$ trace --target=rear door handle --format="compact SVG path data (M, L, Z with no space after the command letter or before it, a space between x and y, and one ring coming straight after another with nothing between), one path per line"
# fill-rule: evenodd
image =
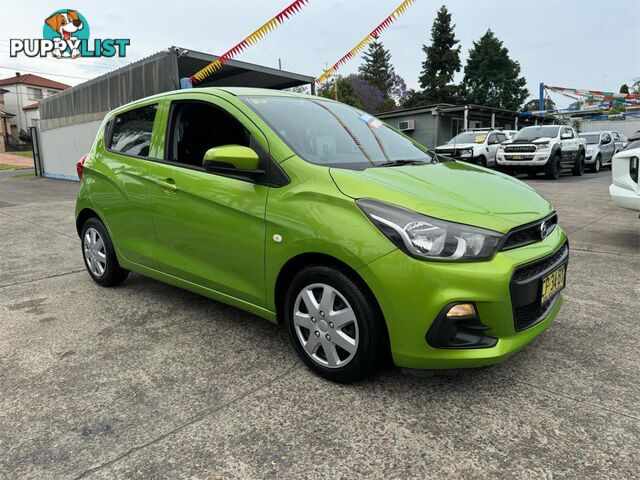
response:
M178 186L174 183L172 179L168 179L167 181L157 180L156 179L156 184L160 187L167 191L174 192L178 190Z

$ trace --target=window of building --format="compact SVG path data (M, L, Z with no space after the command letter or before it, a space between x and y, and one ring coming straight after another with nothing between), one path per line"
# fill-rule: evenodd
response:
M108 143L108 148L113 151L129 155L145 157L149 156L153 126L158 105L154 104L128 111L116 117L111 136Z
M464 120L461 118L452 118L451 121L451 138L452 138L458 135L463 129Z
M28 96L29 100L41 100L43 97L43 92L41 88L28 87Z

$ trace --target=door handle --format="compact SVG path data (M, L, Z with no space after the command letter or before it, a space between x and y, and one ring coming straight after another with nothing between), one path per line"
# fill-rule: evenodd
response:
M159 187L170 192L174 192L178 190L178 186L174 183L172 179L168 179L168 181L157 180L156 183Z

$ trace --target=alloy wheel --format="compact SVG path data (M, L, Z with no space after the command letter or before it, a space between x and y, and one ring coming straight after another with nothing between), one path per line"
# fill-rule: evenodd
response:
M104 242L98 231L95 228L91 227L86 230L83 240L84 255L86 264L91 273L98 278L102 277L106 271L106 252Z
M344 296L332 286L322 283L314 283L303 288L298 295L294 303L293 320L296 335L306 354L316 363L326 368L339 368L348 364L354 357L358 349L359 335L358 323L354 310Z

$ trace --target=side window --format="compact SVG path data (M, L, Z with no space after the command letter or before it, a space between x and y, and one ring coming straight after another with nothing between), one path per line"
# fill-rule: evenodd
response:
M111 137L108 142L108 148L112 151L128 155L144 157L149 157L153 126L157 109L157 105L155 104L128 111L115 117Z
M491 145L496 143L497 138L497 134L493 133L489 135L488 141L488 145Z
M502 133L498 133L497 136L498 141L501 143L507 140L507 138L506 134Z
M603 139L606 143L611 142L611 136L608 134L604 134Z
M612 133L614 140L619 141L620 139L620 137L618 133L616 132L612 132Z
M186 165L192 167L201 167L205 153L211 148L231 144L252 147L250 134L240 122L227 112L207 102L189 101L180 101L172 103L167 149L167 161Z
M563 128L563 134L569 134L570 136L570 138L574 138L574 136L573 132L571 128L565 128L567 127Z

